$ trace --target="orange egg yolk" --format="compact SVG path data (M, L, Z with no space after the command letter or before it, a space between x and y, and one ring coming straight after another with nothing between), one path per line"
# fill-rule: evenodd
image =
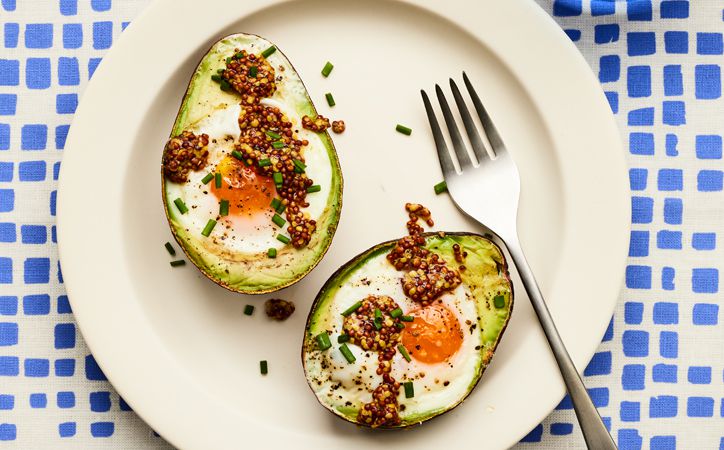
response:
M276 195L276 190L274 182L270 177L259 175L253 167L248 167L235 158L227 156L217 165L216 171L222 175L221 187L217 188L214 179L209 183L211 190L219 200L229 200L229 216L253 216L261 212L271 211L271 202Z
M444 362L454 355L462 345L463 333L459 321L451 310L441 303L437 302L407 313L413 316L413 321L405 324L402 334L402 343L413 358L419 361L430 364Z

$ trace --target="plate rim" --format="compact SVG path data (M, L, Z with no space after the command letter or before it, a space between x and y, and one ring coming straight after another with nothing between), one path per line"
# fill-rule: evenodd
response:
M68 134L58 185L57 213L58 250L63 266L64 281L77 323L89 348L108 378L144 421L151 425L167 440L177 446L201 447L210 443L208 439L200 440L178 426L177 421L162 418L157 412L164 409L155 403L164 399L156 395L138 395L144 388L132 386L133 380L127 375L116 369L121 354L111 335L112 330L94 322L99 319L90 306L93 300L83 285L84 273L80 273L75 252L66 243L75 241L64 236L74 236L73 226L78 217L64 211L72 210L74 199L65 193L72 192L72 167L65 161L73 161L82 150L90 150L83 142L93 141L93 133L81 133L78 129L88 129L88 117L98 106L96 98L103 95L102 88L112 77L111 67L120 65L123 59L134 55L134 45L141 41L142 32L148 30L169 8L182 10L195 0L155 0L135 19L106 55L87 87ZM618 164L619 185L614 193L621 202L613 209L616 217L625 219L618 231L613 253L619 253L617 268L610 270L619 274L616 294L611 297L606 324L613 313L622 286L630 224L627 207L629 195L625 174L626 164L619 132L600 85L582 55L550 16L536 3L524 0L510 0L502 4L488 0L479 3L481 11L485 9L483 5L493 4L505 14L517 14L516 18L528 23L532 29L541 29L545 40L556 41L551 51L565 62L570 70L574 70L580 86L575 86L576 92L585 92L591 107L591 121L595 116L597 125L607 141L613 162ZM506 51L516 54L515 41L501 44L497 47L487 45L488 49L498 57L518 79L523 89L536 107L541 107L541 96L532 77L524 79L520 72L523 61L512 61ZM237 6L241 14L228 19L227 23L218 23L218 29L268 7L283 3L289 0L246 0ZM411 4L423 8L460 26L464 19L457 21L435 4L435 0L384 0ZM581 372L593 354L598 346L592 346L590 350L573 355ZM151 331L149 338L159 340L140 312L135 317ZM169 366L178 366L158 342L154 342L165 356ZM204 388L181 374L186 382L204 393ZM221 411L224 407L210 399L206 406L215 406ZM554 402L544 415L534 422L542 420L555 407ZM203 31L188 37L186 41L199 38ZM451 0L463 4L468 11L471 7L461 0ZM234 0L217 0L219 4L230 3ZM531 55L530 60L539 60L541 55ZM125 361L132 362L134 357L124 355ZM600 327L599 342L606 326ZM536 74L547 80L546 74ZM466 31L471 31L469 27L463 26ZM139 309L131 305L130 310Z

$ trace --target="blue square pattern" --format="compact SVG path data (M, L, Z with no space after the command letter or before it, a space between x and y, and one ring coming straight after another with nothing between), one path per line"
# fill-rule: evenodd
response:
M717 325L718 321L719 305L715 304L698 303L693 306L692 313L692 321L694 325Z
M663 101L663 123L667 125L677 126L682 125L686 123L686 109L684 101Z
M74 407L76 402L74 392L68 391L62 391L57 393L56 398L57 407L65 409Z
M46 394L42 393L34 393L29 395L29 401L31 408L45 408L47 405L47 398Z
M82 47L83 37L83 29L81 24L63 24L63 47L67 49L76 49Z
M662 357L667 358L678 358L678 333L671 331L662 331L659 336L659 352Z
M692 233L692 247L696 250L703 251L714 250L716 247L716 233Z
M553 15L561 17L580 16L582 12L582 0L554 0L553 5Z
M689 17L689 2L681 0L665 0L661 2L660 8L660 12L661 18L668 19L680 19Z
M722 159L722 137L719 135L696 135L696 155L698 159Z
M678 374L677 373L678 367L674 365L660 363L653 366L652 373L652 378L654 382L661 383L677 383Z
M629 257L643 257L648 256L649 252L649 231L632 231L630 236L629 253Z
M25 74L27 87L31 89L46 89L50 87L51 81L51 62L49 58L28 58L26 62L26 67Z
M13 177L13 166L14 166L13 162L0 162L0 182L7 182L12 181Z
M650 440L650 450L676 450L676 440L675 436L653 436Z
M621 66L620 61L620 57L617 55L609 55L603 56L599 59L599 81L603 83L606 82L613 82L618 80L620 76L620 70Z
M629 134L629 150L631 154L638 155L654 155L655 147L654 135L651 133L633 132Z
M678 323L679 319L678 304L671 302L658 302L654 304L653 311L653 320L654 324L669 325Z
M691 366L688 370L688 374L687 378L689 383L696 384L710 384L712 379L712 372L711 367L707 366Z
M615 13L615 9L616 3L610 0L591 0L590 4L591 10L591 14L594 16L611 15Z
M629 170L630 189L633 191L642 191L646 189L647 184L648 170L643 168L633 168Z
M696 293L714 293L718 292L718 269L714 268L694 268L692 271L692 290Z
M681 65L666 65L663 69L664 95L668 96L678 96L683 95L684 91L683 86L683 78Z
M91 411L96 412L107 412L111 410L111 405L110 392L104 391L102 392L94 392L90 393L89 398L90 403Z
M19 61L17 60L0 59L0 86L19 86Z
M678 413L678 398L674 396L664 395L656 397L651 397L649 401L649 417L654 418L667 418L676 417Z
M688 54L688 33L684 31L668 31L664 33L664 45L666 53L673 54Z
M53 44L53 25L49 23L43 24L26 24L25 33L24 37L25 41L25 47L29 49L44 49L51 48Z
M627 35L627 51L629 56L638 56L651 55L656 52L656 38L654 32L629 32Z
M28 295L23 297L23 313L26 315L45 315L49 314L50 310L50 296L47 294L40 294L36 295Z
M7 116L11 116L16 114L17 106L17 94L0 94L0 115Z
M9 124L0 124L0 150L8 150L10 147L10 128Z
M75 325L71 323L62 323L56 325L54 331L55 345L54 343L56 349L69 349L75 347L76 339L76 334Z
M627 88L629 97L636 98L647 97L651 96L651 66L630 66L627 71Z
M604 91L604 94L606 98L613 113L616 114L618 113L618 104L619 100L618 93L616 92L608 91Z
M543 428L541 424L539 424L529 432L526 436L522 438L520 442L528 443L541 442L542 435L543 431Z
M87 379L94 381L106 381L107 379L95 360L92 355L87 355L85 359L85 374Z
M675 285L674 281L675 277L675 269L671 267L663 267L661 274L661 285L662 289L670 291L675 289Z
M60 0L59 5L61 14L66 16L77 15L77 0Z
M58 297L57 302L57 313L60 314L68 314L72 313L72 312L69 301L67 296L63 295Z
M576 29L565 29L564 31L571 41L576 42L580 40L582 34L580 30Z
M695 66L695 97L698 99L717 99L721 97L721 71L720 66L703 64Z
M2 423L0 426L0 441L14 441L17 437L17 428L15 424L6 423Z
M49 276L50 266L50 262L49 258L27 258L24 263L24 278L25 284L45 284L49 283L50 275Z
M17 240L16 227L14 223L0 223L0 242L7 243L12 243Z
M630 265L626 267L626 273L625 277L626 283L626 287L630 289L651 289L652 270L650 266L634 265Z
M642 437L638 434L638 430L634 429L623 429L623 428L618 431L618 444L619 450L642 450Z
M56 360L54 364L55 368L55 375L58 377L70 377L74 375L75 371L75 359L65 358Z
M632 302L630 301L625 303L624 308L624 320L626 324L633 325L641 324L643 319L643 315L644 307L643 303L639 302Z
M620 29L618 24L602 24L594 26L594 40L596 44L600 44L609 43L615 42L619 40Z
M724 173L719 170L702 170L697 173L697 190L703 192L715 192L722 191L724 184Z
M628 391L641 390L645 389L645 381L646 367L642 364L627 364L622 368L621 384L623 389Z
M25 162L20 162L18 166L19 177L20 181L31 182L44 181L46 174L46 161L27 161Z
M648 356L649 350L649 334L647 331L637 330L625 330L622 335L623 351L625 356L632 357L643 357Z
M660 249L682 249L682 232L680 231L660 230L662 231L657 232L657 247Z
M17 314L18 308L18 298L15 296L0 296L0 316L13 316Z
M646 197L632 197L632 222L636 224L640 224L651 223L653 216L653 199Z
M654 108L650 107L646 108L637 109L629 111L628 116L628 125L633 126L650 126L654 125Z
M4 42L6 48L16 48L18 44L19 30L19 24L15 23L4 23Z
M55 141L56 149L60 150L64 149L65 143L69 129L69 125L63 125L56 127L55 134Z
M621 421L626 422L638 422L640 419L640 403L638 402L622 401L620 405L620 417Z
M111 0L91 0L91 5L92 9L99 12L108 11L111 9L112 4Z
M0 347L14 346L18 344L18 337L19 331L18 324L13 322L0 322Z
M47 125L41 124L31 124L25 125L21 128L21 150L42 150L46 148L47 142Z
M59 436L63 438L75 436L76 432L76 422L65 422L58 425Z
M608 351L595 353L593 357L589 363L584 371L584 376L605 375L611 373L612 359L612 354L610 351Z
M13 395L6 394L2 394L1 396L0 394L0 410L12 410L14 407L14 401L15 399Z
M562 436L571 434L573 430L573 424L569 423L552 423L550 426L550 431L551 435Z
M12 259L8 257L0 257L0 284L8 284L12 283L13 277L13 270Z
M104 22L97 22L93 23L93 48L98 50L102 49L106 49L110 48L112 41L112 32L113 24L109 21Z
M712 417L714 409L714 399L709 397L689 397L687 400L687 417Z
M724 43L721 33L715 33L701 32L697 34L697 53L701 55L720 55L724 53Z
M627 0L626 4L627 6L627 16L630 21L652 21L652 0Z
M658 191L683 191L683 171L680 169L660 169L658 173Z
M27 377L48 377L50 370L49 359L33 358L27 358L24 362L24 375Z
M76 109L78 105L78 94L58 94L56 97L56 114L74 114Z
M114 422L92 422L91 425L91 435L96 438L103 438L112 436L114 432Z
M80 82L80 77L79 62L77 58L63 57L58 59L58 83L62 86L77 86Z
M22 243L27 244L43 244L47 242L47 228L43 225L22 225L21 228Z
M664 220L666 224L673 225L678 225L682 223L683 211L683 200L676 198L666 198L664 202Z

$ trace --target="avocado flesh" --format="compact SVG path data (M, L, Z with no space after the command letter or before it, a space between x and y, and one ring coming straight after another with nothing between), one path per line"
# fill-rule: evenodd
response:
M325 165L323 172L329 173L326 206L317 220L317 227L308 245L300 249L287 245L278 250L276 258L269 258L265 252L247 253L232 253L219 245L215 245L199 233L189 232L181 223L180 213L173 202L176 194L170 186L174 184L162 176L163 199L169 224L176 239L188 257L209 279L230 290L248 294L261 294L276 291L297 282L307 274L320 262L330 245L338 223L341 211L343 182L338 158L329 133L316 133L316 141L310 140L310 146L317 145L323 148L313 163ZM233 91L221 91L219 84L210 79L216 70L225 66L225 59L234 54L236 49L258 54L274 44L258 36L247 34L236 34L224 38L214 44L201 61L192 77L170 135L175 136L199 123L208 115L221 107L240 103L242 97ZM277 91L261 103L273 106L283 106L282 111L286 113L300 132L300 137L310 132L301 128L301 119L305 114L315 118L317 112L299 76L287 58L278 49L267 59L275 69L277 77L282 76L282 80L277 82Z
M480 348L474 368L475 373L463 396L442 407L419 411L407 409L400 412L401 422L398 429L423 422L450 410L462 402L477 384L485 369L490 362L509 320L513 305L513 288L509 276L505 259L499 247L483 236L467 233L448 233L443 236L436 233L426 233L426 248L442 257L450 267L457 267L452 246L459 243L461 250L468 253L464 263L467 269L461 273L462 283L472 295L479 318L480 336ZM312 306L307 322L302 350L303 363L308 383L323 406L339 417L356 424L360 405L346 405L341 402L333 405L312 380L319 377L320 368L314 359L320 354L315 338L318 334L331 329L333 324L341 322L342 318L331 312L337 293L356 273L380 258L385 258L397 241L390 241L378 245L355 257L334 273L321 289ZM499 308L494 305L494 298L499 295L505 296L505 305ZM326 351L337 351L335 342L333 347Z

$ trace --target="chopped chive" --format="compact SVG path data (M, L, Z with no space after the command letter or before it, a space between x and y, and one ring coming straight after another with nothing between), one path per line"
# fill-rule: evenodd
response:
M396 127L396 131L409 136L412 132L413 131L409 128L400 124L399 123Z
M207 184L214 178L214 174L213 173L209 173L201 179L202 183L203 184Z
M347 309L340 314L343 316L348 316L354 312L362 306L362 302L358 301L352 305Z
M271 159L266 158L258 161L258 166L261 167L266 167L271 165L272 164L270 160Z
M264 375L268 374L268 362L265 360L261 360L260 363L260 371L262 375Z
M396 308L390 312L390 316L393 318L397 318L403 315L403 311L399 308Z
M258 69L256 66L252 66L249 70L249 76L253 78L256 78L258 73Z
M274 248L269 248L267 252L267 256L270 258L276 258L277 254L277 250Z
M434 191L436 195L438 195L447 191L447 186L446 181L442 181L434 186Z
M343 334L338 336L337 341L339 344L344 343L350 341L350 336L346 334Z
M376 319L382 319L382 312L379 308L375 308L374 313L375 320Z
M225 69L224 68L220 68L218 69L217 70L217 74L221 74L223 73Z
M339 349L347 361L348 363L352 363L356 361L356 359L346 344L347 343L344 343L340 345Z
M165 245L165 247L170 255L174 257L176 253L175 250L172 245L168 242L166 242Z
M279 214L275 214L272 218L272 222L275 224L279 227L283 227L286 222L286 220L282 218Z
M231 153L233 157L239 160L244 160L244 157L242 153L237 150L233 150Z
M248 316L251 316L253 313L255 308L253 305L247 304L244 309L244 314Z
M220 84L220 89L223 91L228 91L232 89L232 87L230 83L224 79L221 79Z
M329 106L332 107L336 105L335 101L332 94L331 93L327 93L326 92L325 97Z
M220 206L219 215L223 217L228 216L229 212L229 201L227 200L222 199L220 203Z
M273 131L270 130L265 132L266 135L275 140L277 140L281 138L281 135Z
M243 51L239 51L241 52L236 53L233 57L238 60L238 59L242 59L244 56Z
M286 208L287 207L283 204L281 204L277 209L276 207L276 212L280 214L284 212Z
M332 346L329 336L326 332L322 332L315 337L315 339L318 345L318 347L320 351L324 351L328 349Z
M264 58L267 58L277 50L277 48L273 45L268 48L264 50L261 54Z
M271 201L271 205L270 205L273 209L277 210L282 204L281 200L277 198L275 198Z
M206 225L201 234L206 237L208 237L211 233L215 226L217 222L210 218Z
M498 295L494 297L493 301L496 308L503 308L505 305L505 299L504 295Z
M321 186L319 185L313 185L307 188L307 193L312 193L321 191Z
M380 318L376 318L373 320L373 324L376 330L381 330L382 326L382 322Z
M278 188L279 187L282 185L283 181L283 177L282 173L278 172L275 172L273 175L273 180L275 184Z
M185 264L185 260L178 260L174 261L171 261L170 264L173 267L177 267L186 265Z
M321 73L324 77L328 77L334 67L332 63L328 61L323 68L321 72Z
M400 353L407 362L411 362L411 358L406 348L401 344L400 343L397 347L397 348L400 352Z
M304 172L306 168L306 166L301 160L295 159L294 158L293 163L295 167L295 172L297 168L299 171Z
M227 65L232 61L232 57L227 57L226 60L225 59Z
M221 173L218 173L218 171L215 175L215 186L217 189L222 187L222 178Z
M280 234L276 236L276 239L280 241L285 244L289 244L291 240L290 239L290 238L284 235L283 235Z
M285 147L286 144L284 142L280 141L274 141L276 142L272 142L272 147L276 149L280 149L284 147Z
M211 74L211 79L216 82L221 82L223 78L218 74L213 74L212 76Z
M413 398L414 396L414 387L413 382L409 381L403 384L406 398Z
M400 330L404 329L405 327L405 325L400 322L398 322L397 324L396 322L396 327Z
M400 320L404 322L411 322L414 320L413 316L408 315L404 315L400 317Z
M184 214L189 211L187 207L181 198L174 199L174 203L178 209L181 214Z

